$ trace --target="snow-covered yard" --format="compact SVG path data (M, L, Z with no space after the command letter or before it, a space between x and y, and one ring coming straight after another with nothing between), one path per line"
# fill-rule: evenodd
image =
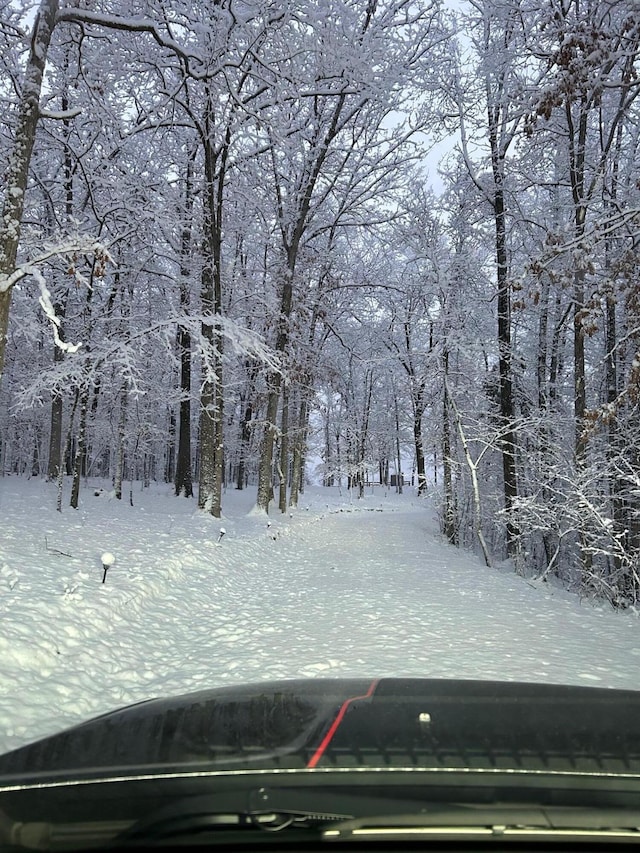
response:
M146 698L247 681L307 676L390 675L515 679L640 688L640 625L634 613L613 613L546 584L537 588L508 571L485 568L478 559L444 544L427 502L379 491L359 501L330 489L310 488L295 515L252 516L253 491L225 494L225 518L220 522L197 512L194 501L173 498L170 487L133 488L134 507L86 487L79 511L55 512L55 486L9 476L0 481L0 751L5 751L99 713ZM116 556L103 584L101 554L107 550Z

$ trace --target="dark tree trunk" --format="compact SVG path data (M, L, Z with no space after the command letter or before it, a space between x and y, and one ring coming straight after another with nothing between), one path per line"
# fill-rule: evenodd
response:
M203 324L202 333L206 342L208 363L205 367L205 375L202 382L201 403L199 506L218 519L222 513L221 501L224 472L224 452L223 442L224 414L223 335L218 321L222 315L222 239L224 187L227 161L232 132L228 126L224 142L219 152L213 148L213 118L214 114L213 95L208 90L205 117L205 136L203 140L205 152L205 260L202 279L202 303L203 313L211 318L211 322Z
M62 463L63 402L61 393L55 392L52 396L50 424L49 449L47 472L47 479L56 482ZM61 360L62 352L58 347L54 347L54 362Z
M287 509L287 490L289 467L289 390L288 383L285 383L282 398L281 426L280 435L280 456L278 469L279 479L279 509L281 513L286 513Z
M251 400L249 398L249 390L243 408L243 414L241 423L239 456L237 470L236 488L241 491L244 488L246 476L246 462L248 453L251 434L251 423L253 419L253 409Z
M500 442L504 490L504 504L507 517L507 553L511 556L515 555L516 541L518 530L513 515L514 502L517 496L516 453L516 437L513 425L515 415L514 404L512 372L511 325L511 303L510 286L508 280L508 263L506 243L506 222L501 164L497 158L497 142L492 142L494 177L495 186L494 195L494 215L496 239L496 252L498 299L497 309L498 317L499 383L499 396L500 418L502 432Z
M443 368L445 379L443 395L443 422L442 445L444 505L444 533L450 543L456 544L456 518L453 488L451 448L451 436L448 394L448 370L449 354L445 347L443 354Z
M86 454L86 431L88 404L88 388L81 392L80 410L78 431L73 468L73 474L70 504L72 508L77 509L79 505L80 482L83 469L85 468Z
M414 400L413 405L413 429L414 443L416 458L416 468L418 487L418 495L424 495L427 491L427 482L425 461L424 446L422 434L422 418L424 410L424 405L421 392Z
M124 471L125 448L126 432L126 425L128 398L128 389L126 381L121 388L120 399L120 413L118 425L118 443L116 455L116 465L114 483L114 491L116 499L122 500L122 486Z
M398 398L394 388L395 431L395 442L397 481L396 490L399 494L403 494L403 480L402 463L400 439L400 424ZM385 485L388 485L388 462L385 481ZM424 454L422 458L423 466L423 477L424 475ZM420 432L420 439L422 437Z
M189 498L193 496L193 480L191 458L191 336L188 326L179 325L177 335L178 350L180 357L180 397L177 457L175 475L175 494ZM183 315L188 315L190 308L190 279L189 281L191 250L191 220L193 207L192 164L188 162L185 183L185 191L184 216L181 235L180 304Z

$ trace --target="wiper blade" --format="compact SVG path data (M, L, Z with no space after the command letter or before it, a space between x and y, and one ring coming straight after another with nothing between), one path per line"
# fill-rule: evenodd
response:
M283 788L258 788L248 791L194 797L179 801L133 825L114 840L119 844L133 844L228 830L245 830L279 832L285 830L312 830L321 840L338 841L365 838L395 839L492 837L499 839L554 837L609 837L622 835L640 841L640 811L623 809L604 809L530 806L515 804L485 805L429 802L422 798L375 796L340 789L308 788L299 790Z
M487 839L509 841L564 840L573 839L595 840L599 838L625 838L640 842L640 811L623 809L604 809L498 805L494 806L450 804L424 809L418 813L354 818L323 829L322 838L327 841L371 840L436 840Z

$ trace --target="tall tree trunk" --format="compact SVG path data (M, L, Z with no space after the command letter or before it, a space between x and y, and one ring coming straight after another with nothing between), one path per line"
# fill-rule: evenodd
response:
M58 0L41 0L34 23L29 54L26 67L17 119L12 151L8 159L8 168L5 180L5 195L0 224L0 383L3 375L10 308L12 285L10 277L15 270L29 170L39 115L39 104L46 59L58 9Z
M128 397L128 391L127 382L125 381L122 386L120 396L120 413L118 425L118 442L116 456L116 464L114 482L114 488L115 496L118 500L122 500L122 489L125 453L126 424Z
M514 502L517 496L516 453L516 436L513 427L515 413L514 407L512 370L511 321L511 296L508 278L508 262L506 236L506 221L503 180L503 162L500 155L495 126L490 126L490 135L494 184L493 204L496 244L496 259L498 298L497 306L498 322L499 396L500 417L502 433L500 443L502 458L504 505L507 518L506 543L508 556L514 556L516 548L517 528L513 514Z
M268 513L269 504L273 496L273 453L275 438L277 430L276 422L278 410L280 383L280 374L272 374L269 378L269 388L262 444L258 472L258 482L256 506Z
M216 437L215 418L215 367L210 364L215 352L215 331L211 323L202 323L202 335L210 361L204 364L205 375L203 379L200 397L200 425L199 434L200 456L198 506L214 515L215 486L215 443ZM203 313L213 317L213 276L209 261L205 259L202 275L202 305Z
M86 449L86 432L89 388L84 388L81 393L79 422L73 470L72 488L70 502L72 508L77 509L79 504L80 482L83 469L85 467Z
M449 353L445 346L442 357L444 380L443 403L443 417L442 448L443 470L444 510L444 533L450 543L456 544L456 527L451 458L451 440L448 393L448 383Z
M402 461L400 439L400 423L398 397L394 387L394 403L395 425L395 440L396 466L396 490L398 494L403 494L403 482L404 478L402 468ZM423 477L424 475L424 453L422 457L423 467ZM384 484L387 485L387 479ZM420 439L422 437L420 432ZM388 470L387 477L388 479Z
M574 408L575 450L575 459L578 470L586 464L587 439L585 418L587 409L586 400L585 345L585 289L586 273L583 259L578 257L573 277ZM573 236L577 246L584 235L587 213L587 200L585 194L585 168L589 108L584 93L578 104L577 123L574 118L572 98L567 97L564 105L568 131L569 176L574 207ZM582 529L580 533L583 574L583 586L588 587L591 582L592 555L586 548L587 531Z
M222 484L224 475L223 430L224 426L223 347L223 335L218 321L222 314L222 237L224 186L228 153L231 140L231 131L228 126L223 146L219 152L213 148L213 127L214 107L213 94L208 89L205 116L205 135L203 140L205 152L205 259L202 278L202 312L212 318L213 324L204 322L202 332L206 342L208 362L205 366L205 375L202 382L201 404L199 505L215 517L221 517Z
M304 490L304 481L305 473L304 469L305 457L305 453L309 424L309 405L307 388L303 387L301 393L301 397L298 415L298 423L294 442L292 468L292 478L290 500L290 506L293 508L297 507L300 493Z
M62 443L63 397L60 392L54 391L52 395L50 425L48 468L47 476L49 480L56 480L61 463ZM64 171L65 201L65 210L67 226L72 222L74 210L73 201L73 167L69 142L71 127L70 119L66 118L63 121L65 143L63 167ZM62 297L55 305L55 313L61 322L65 319L68 288L66 288ZM53 352L54 365L58 365L64 359L64 351L59 347L54 345ZM61 108L64 113L70 108L68 93L66 90L61 97ZM65 75L68 75L69 61L69 47L65 51ZM67 77L64 84L68 83Z
M607 424L607 451L612 515L614 522L614 532L624 544L626 552L631 553L629 532L633 527L633 513L628 512L616 460L622 452L618 416L610 417ZM605 368L606 402L613 409L618 396L617 327L615 282L611 280L611 242L608 238L605 242L605 268L609 279L605 296ZM610 185L605 196L605 219L608 212L617 208L619 169L624 126L620 124L617 129L615 150ZM627 569L621 583L624 593L630 600L635 601L637 594L637 578ZM617 552L612 560L618 573L622 567L621 555Z
M573 279L574 370L574 408L575 430L575 453L578 464L582 463L586 449L585 421L586 405L584 326L585 292L585 270L583 260L578 260ZM583 236L586 223L585 174L586 143L588 127L588 108L583 97L580 104L577 125L574 119L571 99L567 98L565 102L565 114L569 131L569 170L571 190L574 206L574 238L577 245Z
M181 339L180 345L181 363L181 395L179 411L178 446L174 484L176 495L183 495L188 498L193 497L193 479L191 461L191 400L184 395L190 393L191 377L190 334L183 331L178 334Z
M70 415L64 454L64 460L68 459L71 453L74 423L77 407L80 400L80 390L76 389L74 400ZM58 512L62 512L62 504L64 476L66 467L64 463L59 466L57 478L57 495L56 508Z
M40 438L39 431L36 425L33 431L33 447L31 465L31 476L36 477L40 475L40 452L39 448Z
M250 397L250 391L248 388L246 399L242 397L241 402L243 410L240 431L240 442L238 463L237 470L236 486L238 490L244 489L246 474L246 461L248 453L253 415L253 409Z
M545 274L540 285L538 335L537 376L537 402L540 424L538 436L542 478L542 491L545 506L552 506L555 500L554 492L549 488L549 474L552 464L550 449L549 409L550 395L550 377L548 373L549 349L548 333L549 325L550 280ZM558 544L556 534L550 529L544 529L541 534L548 568L555 559L556 548Z
M333 473L332 452L332 436L330 428L331 405L329 404L327 407L324 423L324 461L323 486L328 487L333 486L335 478Z
M287 490L289 467L289 385L286 381L283 388L280 437L280 456L278 469L279 479L279 508L281 513L286 513L287 507Z
M266 420L264 428L258 475L258 486L256 506L267 513L273 493L273 459L274 443L277 432L277 417L282 379L282 373L271 373L268 380L269 389L267 403ZM293 280L297 250L297 245L289 251L287 268L283 280L280 304L280 312L275 350L281 357L285 354L289 340L289 323L292 309L293 287Z
M423 389L414 390L413 397L413 429L414 443L416 458L416 468L418 487L418 495L424 495L427 491L427 482L425 461L424 446L422 432L422 418L424 410L423 393Z
M177 422L174 407L169 407L167 413L167 435L164 450L164 460L163 483L169 483L174 481L176 468L176 440Z
M47 472L47 479L50 481L56 481L59 472L62 465L62 440L63 418L63 402L62 395L56 391L52 395L50 422L49 449ZM54 364L62 360L62 351L55 345L53 354Z
M193 497L193 481L191 457L191 335L188 327L180 323L177 334L177 341L180 360L180 397L177 458L175 473L175 496L182 494L188 498ZM185 194L180 253L180 306L183 316L188 315L190 308L191 223L193 206L193 191L192 180L193 170L191 158L188 159L185 181Z
M366 443L367 443L371 410L371 403L373 392L373 375L369 370L365 377L365 395L362 424L359 439L357 443L358 463L358 478L359 498L364 498L365 479Z

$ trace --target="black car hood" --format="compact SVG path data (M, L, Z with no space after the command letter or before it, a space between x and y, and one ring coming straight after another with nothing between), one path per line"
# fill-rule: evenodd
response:
M105 715L1 756L0 777L78 775L109 771L127 776L146 769L175 768L253 769L270 768L413 767L619 773L640 772L640 692L585 687L505 682L396 678L364 679L311 679L271 682L208 690L174 698L149 700Z

